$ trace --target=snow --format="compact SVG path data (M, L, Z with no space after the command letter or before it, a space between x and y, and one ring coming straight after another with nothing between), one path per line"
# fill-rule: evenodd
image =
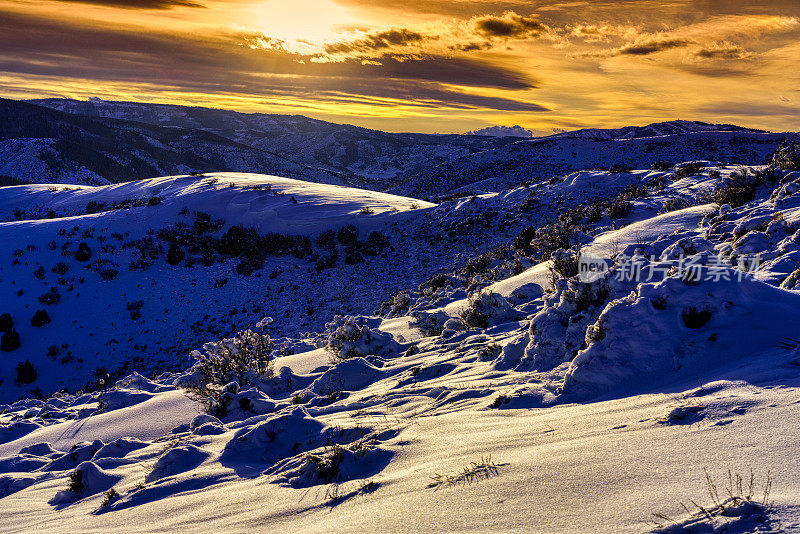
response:
M780 171L754 187L753 199L721 207L704 195L742 170L720 165L672 181L674 171L577 171L558 181L430 205L408 198L272 177L235 174L157 179L138 183L55 192L40 186L0 189L0 213L8 214L20 202L60 209L68 217L1 223L6 247L34 235L43 246L20 255L33 269L36 260L50 268L60 253L45 246L63 228L126 230L135 238L172 221L184 207L264 230L315 236L345 224L386 233L393 249L356 267L346 263L316 273L297 258L276 258L266 269L281 267L289 283L272 286L270 297L278 310L303 297L321 298L329 287L338 287L315 326L242 304L241 293L224 289L241 282L247 291L264 291L274 278L238 276L229 263L195 268L190 277L228 276L218 305L209 303L207 284L168 308L188 279L161 262L146 273L126 271L112 287L136 291L155 320L113 327L141 342L190 334L170 317L182 306L213 314L232 306L248 308L241 328L268 328L274 359L270 371L254 378L251 370L217 383L214 403L182 389L208 377L202 359L157 349L171 360L156 377L132 372L88 390L52 395L56 382L85 376L86 369L36 358L57 336L67 340L88 367L111 359L113 343L95 360L65 324L82 300L66 291L38 345L32 340L25 304L7 304L22 335L23 347L7 354L12 362L34 358L45 398L14 401L26 388L10 386L0 422L0 520L12 530L109 531L145 524L147 530L287 530L295 532L453 531L640 532L668 526L678 531L800 531L800 468L795 460L800 443L800 342L797 338L800 237L800 174ZM636 262L663 268L653 280L625 280L617 263L592 283L557 270L578 257L578 251L556 250L547 262L496 249L591 198L615 198L632 185L645 188L617 220L604 210L569 238L576 248L616 261L639 252ZM749 274L734 263L725 267L723 279L698 279L677 269L687 257L709 272L716 254L761 254L765 261ZM159 195L160 204L92 214L69 214L93 200L106 202ZM729 474L748 478L752 468L758 494L771 481L767 498L725 501ZM382 317L355 302L377 292L378 279L398 282ZM713 512L706 474L719 489L726 512L706 515L680 506L694 501ZM13 303L23 280L2 264L2 289ZM253 335L226 331L187 339L197 351L204 343ZM228 342L215 356L223 361L251 349ZM95 299L110 292L94 279L79 290ZM88 484L78 492L67 490L78 471ZM660 213L676 197L689 206ZM48 286L26 277L26 293ZM314 290L314 276L326 276L330 285ZM154 289L137 288L144 278Z

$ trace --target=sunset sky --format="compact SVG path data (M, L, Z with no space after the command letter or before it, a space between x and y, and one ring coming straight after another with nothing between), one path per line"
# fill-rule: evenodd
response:
M434 0L425 1L351 0L0 0L0 96L19 99L57 96L173 103L309 116L394 131L459 132L494 125L521 125L542 133L584 127L612 127L680 118L740 124L782 131L800 129L800 0L692 0L663 2L652 0L528 1Z

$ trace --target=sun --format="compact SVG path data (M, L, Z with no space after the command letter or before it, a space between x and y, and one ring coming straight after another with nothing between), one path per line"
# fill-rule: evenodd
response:
M347 9L330 0L270 0L257 7L252 25L268 36L288 41L322 41L332 36L339 27L355 24L356 20Z

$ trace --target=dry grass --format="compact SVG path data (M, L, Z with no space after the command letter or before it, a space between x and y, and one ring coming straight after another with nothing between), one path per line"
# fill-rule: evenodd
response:
M450 487L465 484L465 485L477 480L488 479L499 475L499 465L493 462L491 456L485 457L482 456L479 461L474 461L457 472L450 474L443 474L437 473L430 477L431 481L428 485L429 488L439 489L443 487Z

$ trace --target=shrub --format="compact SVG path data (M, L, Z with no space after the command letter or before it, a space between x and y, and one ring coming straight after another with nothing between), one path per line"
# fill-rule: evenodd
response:
M673 163L663 160L658 160L652 164L650 168L653 170L661 171L665 171L669 170L673 167Z
M66 274L69 270L69 266L65 263L63 262L59 262L52 268L52 272L62 276Z
M581 228L581 227L569 221L558 221L536 230L534 239L530 242L531 250L535 252L536 257L541 260L549 259L552 253L560 249L567 249L571 247L576 234Z
M330 253L322 257L316 262L315 267L317 271L320 271L329 268L335 267L338 260L338 249L332 248Z
M333 321L325 325L325 330L322 335L326 340L326 347L331 356L332 363L336 363L343 360L356 357L364 357L370 355L385 355L397 351L399 346L390 334L370 328L367 320L362 316L336 316Z
M428 485L429 488L439 488L471 483L476 480L489 479L499 474L499 465L493 462L490 455L489 457L481 457L479 461L474 461L460 470L450 474L444 474L436 473L430 477L431 481ZM495 400L496 408L506 399L501 394L499 403Z
M757 178L752 176L745 170L740 172L732 173L727 182L717 187L704 195L704 201L710 202L714 202L720 205L729 204L733 207L737 207L747 203L755 198L759 185Z
M659 214L669 213L670 212L680 210L692 206L692 202L686 199L679 197L671 197L663 201L660 209Z
M142 314L141 310L144 306L144 302L140 300L141 301L128 302L126 308L129 313L132 320L137 320L141 318Z
M18 385L23 385L32 383L37 379L38 375L33 365L28 359L19 363L16 367L16 374L15 383Z
M341 445L334 442L329 446L324 446L322 454L306 453L306 461L309 466L313 468L314 477L318 480L329 483L334 481L339 475L344 457Z
M263 268L264 259L252 256L250 257L246 257L236 266L236 270L237 274L244 276L249 276L254 272Z
M219 230L225 225L224 220L220 219L213 219L210 214L197 211L193 213L195 218L193 222L192 229L194 234L199 235L210 232L214 232Z
M712 315L710 311L706 310L699 310L693 307L685 309L682 313L682 321L687 328L698 329L705 325L710 320Z
M470 295L468 301L468 305L460 314L461 319L467 326L476 328L485 329L497 322L515 318L516 314L509 304L501 295L487 291L479 291Z
M13 328L8 331L3 333L0 337L0 349L4 352L11 352L17 349L21 346L21 343L19 333Z
M443 273L433 275L429 278L419 286L419 291L423 292L429 288L434 291L446 287L449 282L449 275Z
M614 163L609 170L609 172L614 173L630 173L633 169L631 166L623 163Z
M337 238L339 242L346 246L353 245L357 242L359 233L358 229L353 225L346 225L340 229L337 233Z
M0 333L4 333L9 331L13 329L14 323L12 316L8 313L3 313L0 317Z
M50 305L55 305L59 303L61 297L57 287L51 287L47 292L39 296L38 300L41 304Z
M45 270L43 266L39 266L33 273L34 277L42 281L45 277Z
M574 250L570 249L566 250L561 249L552 253L551 258L552 262L550 268L552 277L554 284L557 279L568 279L578 275L578 255Z
M345 263L350 265L360 263L364 261L364 257L362 251L362 249L357 243L349 246L345 249L345 257L344 259Z
M426 337L438 336L442 334L444 330L444 324L452 318L443 311L440 310L436 312L430 312L414 311L410 313L414 319L409 323L409 326L417 329Z
M78 246L74 256L77 261L87 261L91 258L92 254L90 248L86 242L81 242Z
M77 469L71 473L69 477L69 481L67 491L74 493L75 495L79 495L86 489L86 485L83 479L83 472L79 469Z
M526 254L532 254L532 242L536 235L536 228L532 226L528 226L523 229L514 241L514 247L522 251Z
M633 208L633 204L627 200L615 199L609 206L607 210L607 214L614 220L621 219L628 216L632 212Z
M59 354L60 352L60 347L57 345L50 345L47 350L46 355L46 356L54 361Z
M688 162L680 165L677 171L672 174L672 179L677 181L678 180L689 177L698 175L706 168L705 164L698 162Z
M170 245L167 253L166 260L169 265L177 265L183 261L185 257L185 253L176 242L173 241Z
M43 309L36 311L34 315L31 320L31 325L35 327L40 327L49 324L51 320L47 311Z
M271 323L271 319L265 318L252 329L241 331L231 338L205 344L202 351L195 351L191 354L197 361L196 371L197 379L196 383L188 388L189 392L204 404L209 412L213 413L225 408L225 403L221 403L224 387L234 382L243 385L257 384L261 380L269 378L273 375L273 356L274 342L264 331L267 325Z
M231 256L238 256L248 253L256 256L260 240L260 236L257 230L251 227L245 227L241 225L232 226L221 236L218 248L220 254Z
M87 205L85 209L85 214L93 214L97 213L101 211L105 208L106 204L95 201L90 201Z
M748 477L728 469L727 477L719 488L704 467L706 490L712 504L702 505L693 499L689 500L690 505L679 502L688 517L679 522L663 513L652 513L653 520L657 528L650 531L657 533L688 532L749 532L781 530L779 526L774 524L768 514L774 504L770 498L773 481L769 470L763 483L757 485L754 470L750 469Z
M321 234L316 238L315 243L320 247L326 249L333 249L336 245L337 234L332 230L327 230Z
M113 487L104 493L103 499L100 506L105 508L109 506L114 502L120 498L119 494Z
M379 312L381 316L392 317L401 315L407 312L412 303L411 297L408 292L398 292L387 300L381 303Z
M389 237L377 231L371 231L362 248L364 253L370 255L377 255L385 249L389 247L390 241Z
M110 267L105 267L101 269L99 273L102 280L107 281L115 280L118 276L119 272L118 270Z
M800 171L800 145L795 142L790 142L787 140L780 145L772 156L771 165L776 168L791 171Z

